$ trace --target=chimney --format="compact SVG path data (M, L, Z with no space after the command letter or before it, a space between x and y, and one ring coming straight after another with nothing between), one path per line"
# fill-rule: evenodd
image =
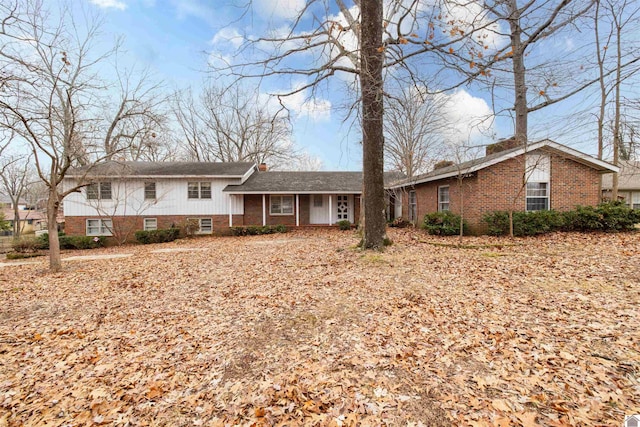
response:
M258 166L258 170L261 172L265 172L269 169L268 168L266 163L260 163Z
M486 150L486 156L514 148L525 145L517 140L515 136L500 140L493 144L487 145Z

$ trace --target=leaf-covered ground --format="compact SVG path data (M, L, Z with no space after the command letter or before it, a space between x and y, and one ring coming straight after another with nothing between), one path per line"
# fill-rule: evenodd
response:
M0 426L77 426L81 425L154 426L242 425L395 426L536 426L621 425L625 415L640 412L640 234L585 235L561 234L531 239L465 238L462 249L455 238L434 238L412 230L391 230L395 244L382 254L357 251L355 234L333 230L308 230L281 235L184 240L165 245L133 246L63 254L67 256L132 253L128 258L65 261L63 273L48 274L44 258L33 264L0 267Z

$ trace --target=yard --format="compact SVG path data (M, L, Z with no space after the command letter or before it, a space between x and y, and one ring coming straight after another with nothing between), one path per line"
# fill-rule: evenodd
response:
M135 426L260 425L377 426L535 426L622 425L625 414L640 413L640 234L558 234L532 239L465 238L463 247L455 247L456 239L430 237L414 230L390 230L395 243L383 253L362 252L354 248L358 240L352 232L313 230L278 235L184 240L162 245L132 246L62 254L64 256L121 254L121 258L65 261L62 274L46 273L44 258L27 265L0 266L0 426L126 425Z

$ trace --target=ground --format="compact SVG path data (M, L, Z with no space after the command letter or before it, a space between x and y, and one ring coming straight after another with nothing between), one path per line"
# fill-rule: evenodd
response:
M528 239L466 238L460 248L456 238L435 238L414 230L391 230L395 244L382 253L358 251L358 238L352 231L314 230L267 236L198 238L161 245L135 246L65 253L64 272L53 274L46 272L46 260L0 268L0 426L127 425L132 426L255 425L382 426L543 426L622 425L625 414L640 413L640 234L560 234ZM96 259L77 258L88 254L106 256Z

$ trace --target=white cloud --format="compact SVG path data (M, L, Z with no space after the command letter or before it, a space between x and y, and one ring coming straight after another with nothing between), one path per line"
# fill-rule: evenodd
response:
M308 89L282 98L282 102L286 108L293 112L296 119L303 118L308 118L316 122L329 120L331 116L331 108L332 104L329 100L315 97L314 95L310 95Z
M224 28L217 32L211 41L211 43L215 45L220 44L229 44L235 48L237 48L242 44L244 39L242 35L234 28Z
M305 0L254 0L253 4L258 14L269 19L283 19L288 20L293 19L298 16L305 6Z
M450 95L438 95L444 98L444 105L443 112L449 125L449 129L446 133L445 140L454 144L471 141L481 138L491 132L493 111L483 99L474 96L463 90L459 90Z
M91 0L91 3L98 6L98 7L105 8L112 8L120 10L124 10L127 8L127 4L122 1L118 0Z

